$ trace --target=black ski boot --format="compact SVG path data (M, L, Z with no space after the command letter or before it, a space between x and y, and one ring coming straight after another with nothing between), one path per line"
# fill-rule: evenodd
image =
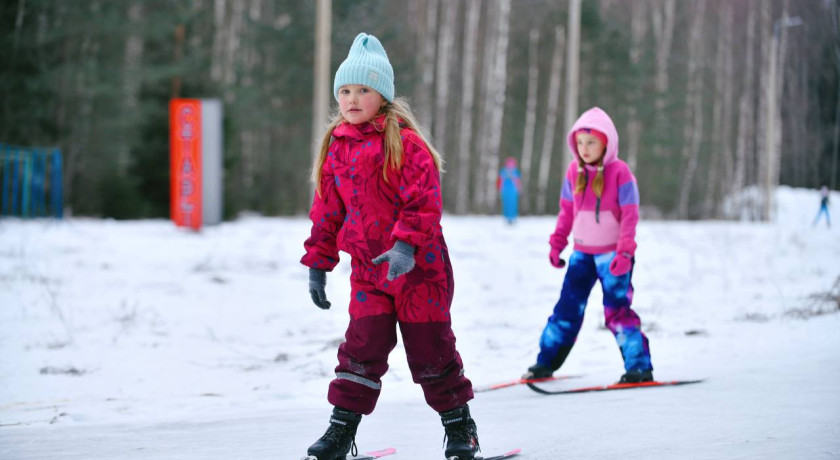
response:
M622 375L620 379L619 384L631 383L636 383L649 382L653 381L652 369L646 370L634 370L628 371Z
M355 442L355 437L358 425L361 420L362 415L335 406L330 421L330 426L324 435L307 450L308 456L303 460L344 460L349 451L355 456L358 452Z
M528 368L527 372L522 375L522 379L529 380L547 378L552 376L553 372L552 370L538 363Z
M476 452L480 451L477 434L477 427L470 415L468 406L466 405L441 413L440 412L442 423L445 429L445 434L444 441L446 442L445 457L448 460L473 460Z

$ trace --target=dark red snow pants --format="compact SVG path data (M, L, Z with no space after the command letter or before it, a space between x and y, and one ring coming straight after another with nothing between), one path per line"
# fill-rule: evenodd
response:
M363 414L370 414L374 409L381 390L381 378L388 369L387 359L397 342L397 325L400 331L414 382L421 385L428 405L440 413L463 405L473 398L472 384L464 375L462 359L456 349L449 313L454 288L450 264L445 260L446 270L424 270L427 260L421 259L414 270L392 282L382 281L382 267L371 268L370 263L362 263L354 258L351 263L353 268L351 279L350 322L345 335L345 342L339 346L336 378L330 383L328 399L331 404Z

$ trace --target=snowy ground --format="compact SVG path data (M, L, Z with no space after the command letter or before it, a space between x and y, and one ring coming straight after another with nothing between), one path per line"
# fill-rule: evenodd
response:
M329 406L324 397L347 320L349 262L347 256L328 279L327 293L334 307L325 313L310 304L306 271L298 262L309 225L305 219L247 217L193 234L175 228L167 221L118 222L75 218L63 222L0 220L0 459L298 459L327 426ZM778 197L778 223L686 222L641 222L638 232L635 305L650 339L656 375L659 380L706 378L704 383L683 387L546 397L521 387L479 394L471 406L486 454L522 447L522 460L587 459L799 459L840 458L840 313L840 194L832 195L835 228L810 226L818 208L818 191L782 189ZM468 375L477 386L519 376L535 358L538 337L558 295L564 272L548 266L546 241L555 217L527 217L511 228L498 217L444 217L444 227L457 279L452 321ZM438 416L424 404L420 388L412 383L402 347L393 352L378 409L363 421L357 439L361 451L395 446L398 460L441 459L443 433ZM615 381L622 372L621 357L610 333L604 329L599 287L595 287L578 344L561 372L582 376L557 386L606 384Z

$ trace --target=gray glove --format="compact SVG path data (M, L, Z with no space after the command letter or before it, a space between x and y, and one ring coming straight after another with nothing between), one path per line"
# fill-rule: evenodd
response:
M309 271L309 292L315 305L322 309L330 309L331 303L327 300L325 292L326 278L326 272L320 269L310 268Z
M414 247L398 239L393 247L386 252L373 259L372 262L377 265L383 262L389 262L389 266L388 270L387 279L391 281L398 277L411 271L415 265L414 254L415 250Z

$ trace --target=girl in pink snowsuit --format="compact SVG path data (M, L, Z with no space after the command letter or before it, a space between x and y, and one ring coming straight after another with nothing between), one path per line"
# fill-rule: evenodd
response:
M635 178L626 163L618 158L618 133L608 114L596 106L582 114L567 135L568 144L575 157L566 172L560 199L560 209L555 230L550 238L550 263L559 269L566 265L560 254L567 247L569 234L573 234L574 246L560 296L540 338L540 351L536 363L524 374L524 378L547 378L563 364L574 344L581 327L588 298L596 282L600 281L603 292L606 326L614 334L624 361L625 372L620 379L621 384L653 380L651 360L648 339L642 331L640 318L631 307L633 295L632 277L636 246L635 237L639 214L639 194Z
M329 386L328 401L335 406L327 433L308 449L308 455L319 460L344 459L348 451L355 451L354 437L361 416L374 410L388 366L387 357L396 345L398 326L414 381L421 385L427 403L441 415L448 439L446 457L457 456L461 459L472 459L478 447L476 427L466 403L473 398L472 384L465 376L451 327L450 306L454 290L453 272L441 227L442 201L440 180L441 158L422 134L406 101L394 96L393 71L384 49L376 37L362 33L356 37L348 56L335 74L334 91L340 112L326 131L313 171L316 192L310 215L312 226L301 263L310 267L310 293L315 304L324 310L331 306L325 295L326 274L339 263L339 249L351 255L349 322L344 341L339 347L336 377Z

